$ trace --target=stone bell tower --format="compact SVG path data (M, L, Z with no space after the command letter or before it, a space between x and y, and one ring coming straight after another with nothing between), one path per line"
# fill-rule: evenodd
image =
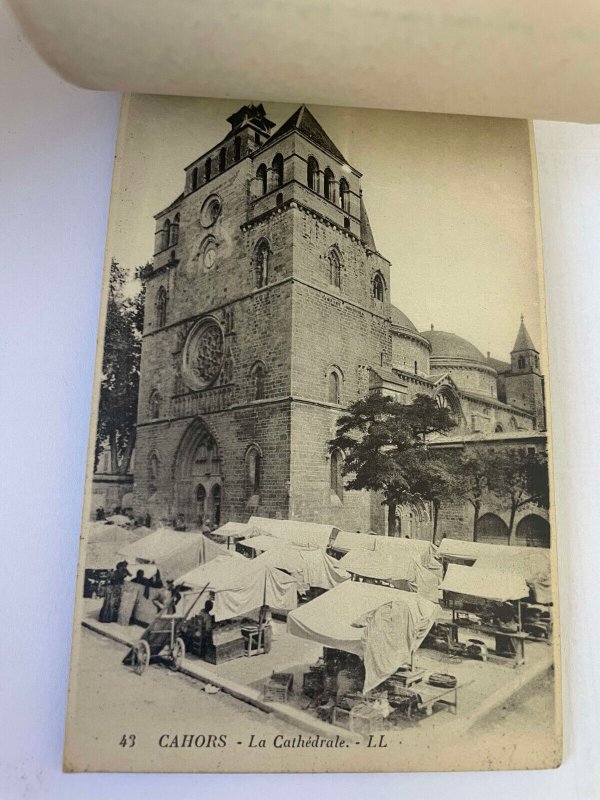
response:
M504 375L507 404L535 414L534 424L538 430L546 430L544 391L544 378L541 372L539 352L536 348L525 325L523 316L521 316L520 327L511 354L511 370Z

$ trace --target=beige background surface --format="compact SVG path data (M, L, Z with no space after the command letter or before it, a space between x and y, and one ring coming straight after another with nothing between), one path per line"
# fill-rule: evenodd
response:
M394 108L439 112L600 122L600 65L597 56L600 39L600 6L596 0L493 0L255 0L127 0L9 0L30 36L45 58L67 78L86 87L163 94L258 98L372 108Z

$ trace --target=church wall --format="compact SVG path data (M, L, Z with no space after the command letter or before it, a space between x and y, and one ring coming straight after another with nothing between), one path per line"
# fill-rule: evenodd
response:
M215 439L218 446L223 487L221 523L231 520L246 521L254 512L266 516L288 516L288 491L290 424L289 402L272 403L265 401L253 405L221 412L203 414L202 419ZM181 485L177 488L175 484L177 453L181 440L194 418L160 422L142 426L138 429L137 452L134 492L134 509L136 514L151 513L153 523L172 522L178 512L183 512L188 525L195 525L191 510L196 485L201 478L190 478L190 486L192 503L186 502ZM248 503L253 492L248 486L247 476L246 453L250 445L256 445L261 453L261 482L258 506L252 506ZM160 469L157 492L152 496L152 480L150 472L150 458L153 453L158 454ZM216 482L211 478L210 485Z
M392 366L405 372L414 372L415 360L417 363L417 374L429 376L429 352L427 348L411 339L400 334L396 333L392 330Z
M334 408L329 408L306 403L294 402L292 406L291 433L290 506L290 518L302 520L329 523L344 530L365 532L373 527L370 493L344 490L341 499L330 490L330 461L328 449L328 442L335 432L335 425L339 412Z
M449 374L459 389L484 394L497 400L497 386L496 377L486 371L481 370L474 367L456 366L449 364L437 364L434 362L431 367L432 375L438 375Z
M544 417L543 390L543 385L541 376L531 373L527 374L515 375L509 375L505 376L506 403L527 410L535 414L537 419L542 421ZM544 427L540 423L537 427Z

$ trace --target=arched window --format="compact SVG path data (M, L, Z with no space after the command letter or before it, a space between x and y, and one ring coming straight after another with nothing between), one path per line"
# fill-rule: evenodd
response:
M336 370L332 369L328 375L328 402L336 404L340 404L340 385L341 383L340 376Z
M150 493L153 494L156 492L160 475L160 461L157 452L152 452L148 461L148 476Z
M251 376L251 380L253 396L253 400L262 400L265 396L265 382L266 374L264 364L259 362L252 367Z
M495 427L495 432L503 432L503 427L499 422Z
M168 248L170 244L171 230L171 223L168 217L163 224L163 232L162 249Z
M211 180L212 163L211 158L207 158L204 168L205 178L205 182L207 182Z
M343 499L343 477L342 473L343 457L341 451L336 450L331 453L330 460L330 492L332 496L337 496L341 502Z
M206 508L206 490L203 484L199 484L196 488L196 493L197 513L196 511L197 521L202 524L205 520Z
M261 486L262 460L261 453L256 445L251 445L248 449L246 455L246 491L248 497L259 494Z
M256 288L262 288L268 284L269 278L269 243L263 238L258 244L255 250L254 260L255 282Z
M198 188L198 169L199 168L195 167L192 171L191 186L191 190L194 191Z
M328 166L323 175L324 190L325 198L335 204L335 178L332 171L331 171Z
M319 192L319 166L317 160L313 156L309 156L307 164L307 184L310 189L316 192Z
M283 184L284 178L284 161L283 156L278 152L273 159L272 164L272 168L273 184L275 188L279 187Z
M518 369L524 369L525 367L525 359L523 356L519 356L518 359Z
M538 370L540 366L540 364L539 356L537 356L536 354L535 359L535 366Z
M149 397L149 410L151 419L156 419L160 417L160 411L161 397L158 390L154 389L151 393Z
M260 164L256 172L256 177L259 183L260 191L263 196L267 193L267 168L265 164Z
M179 234L180 215L181 214L177 213L171 226L170 235L170 244L173 246L178 244Z
M385 289L384 282L382 276L377 272L373 280L372 289L372 293L375 300L383 302L384 298Z
M515 417L511 415L509 422L509 426L510 430L517 430L518 428L517 422Z
M166 290L162 285L157 294L156 306L157 312L157 326L162 328L166 324L168 299Z
M215 484L211 490L212 520L215 526L219 527L221 520L221 502L222 492L220 484Z
M339 185L340 199L340 205L344 212L350 212L350 194L349 185L345 178L341 178Z
M219 153L219 170L221 173L225 171L226 165L226 149L222 147Z
M279 192L276 197L276 205L278 206L282 206L283 204L284 197L282 192Z
M324 170L324 195L327 200L334 202L335 200L335 182L334 175L331 169L329 167Z
M234 140L234 157L236 161L240 159L241 155L241 138L237 135Z
M336 248L332 248L328 253L329 271L329 281L331 285L340 288L341 286L341 260L340 255Z

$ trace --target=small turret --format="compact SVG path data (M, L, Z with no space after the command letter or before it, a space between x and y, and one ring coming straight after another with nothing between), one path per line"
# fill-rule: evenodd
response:
M503 374L504 383L506 394L506 403L517 408L530 412L534 415L534 424L537 429L545 430L544 380L540 368L540 355L536 348L526 327L523 315L521 315L520 327L511 354L511 370Z

